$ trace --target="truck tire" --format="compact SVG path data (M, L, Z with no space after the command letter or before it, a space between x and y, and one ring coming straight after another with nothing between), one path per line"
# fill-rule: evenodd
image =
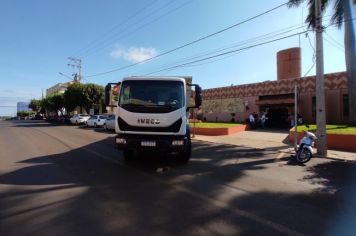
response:
M127 162L131 162L134 158L135 154L134 156L134 150L124 149L123 152L124 160Z
M186 162L188 162L191 156L191 142L190 138L189 138L187 143L183 151L179 152L179 160L185 163Z
M183 151L181 151L178 153L179 157L179 160L185 163L188 162L191 156L191 144L190 129L191 128L187 127L186 138L187 138L187 142L185 146Z

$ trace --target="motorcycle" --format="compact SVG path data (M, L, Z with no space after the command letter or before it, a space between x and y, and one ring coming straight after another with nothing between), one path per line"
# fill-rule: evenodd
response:
M304 131L304 137L300 140L300 144L296 146L296 153L295 158L298 163L305 163L309 161L312 158L313 152L314 141L317 139L316 135L313 133L308 131Z

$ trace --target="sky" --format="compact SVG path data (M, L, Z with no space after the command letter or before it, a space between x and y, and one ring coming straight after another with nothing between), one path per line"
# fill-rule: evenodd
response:
M314 32L300 33L308 29L303 22L308 10L305 4L297 8L289 8L283 6L246 22L244 21L286 3L286 0L255 0L251 1L223 0L95 0L88 1L80 0L64 0L58 1L36 0L27 1L19 0L0 0L0 115L16 115L16 102L29 101L33 98L39 99L46 89L56 84L69 81L72 74L78 72L78 68L67 66L74 63L68 57L82 59L82 82L104 85L109 82L116 82L127 76L137 75L184 76L193 76L193 81L205 89L273 80L277 79L276 53L281 50L293 47L302 47L302 76L315 75L314 56ZM324 39L324 73L345 71L345 62L343 36L343 28L339 29L334 26L325 28ZM324 27L329 25L330 11L324 14Z

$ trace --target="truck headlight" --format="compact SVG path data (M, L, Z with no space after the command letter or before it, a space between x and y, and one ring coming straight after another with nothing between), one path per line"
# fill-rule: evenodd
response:
M173 140L172 142L172 146L183 146L184 144L184 140Z
M123 138L116 138L116 143L119 144L126 144L126 140Z

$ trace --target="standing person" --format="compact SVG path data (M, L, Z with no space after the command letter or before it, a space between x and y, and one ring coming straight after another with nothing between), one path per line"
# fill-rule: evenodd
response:
M266 124L265 124L268 118L267 117L265 112L264 112L261 117L261 125L264 130L266 126Z
M254 118L254 122L255 128L257 128L259 124L260 123L258 114L256 112L252 112L254 113L252 114Z
M249 118L249 122L251 126L251 129L255 129L255 119L253 115L254 114L250 114Z
M300 125L303 124L303 120L300 114L297 114L298 125L299 123Z

